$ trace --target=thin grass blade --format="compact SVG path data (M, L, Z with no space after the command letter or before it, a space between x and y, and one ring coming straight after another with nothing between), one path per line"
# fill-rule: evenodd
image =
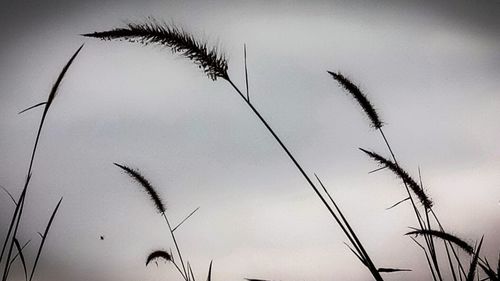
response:
M63 68L52 88L47 99L41 119L34 144L32 152L26 180L24 188L19 200L18 201L18 207L19 209L13 217L11 222L15 221L15 226L13 232L12 237L16 237L17 232L20 221L22 216L24 205L25 194L26 194L36 153L40 137L44 122L51 104L53 101L57 93L57 91L67 71L83 47L84 45L82 44L73 55L66 64ZM13 238L10 244L9 251L7 255L7 260L9 260L11 255L14 244ZM6 281L7 277L8 261L5 265L2 281ZM5 247L5 245L2 250L2 254L0 256L1 261ZM9 233L10 233L13 223L11 225L9 228ZM7 235L6 243L8 240L9 235Z
M172 229L172 233L173 232L178 228L186 221L197 211L198 211L200 207L198 207L194 210L186 217L175 227Z
M488 276L489 280L494 281L498 281L499 279L498 275L495 272L489 265L485 265L481 263L478 263L478 264L486 275Z
M382 170L387 168L387 166L385 166L369 171L368 174L371 174Z
M187 261L187 266L188 276L190 276L190 280L194 281L196 280L190 263L188 262Z
M29 107L17 113L20 114L21 114L37 107L47 104L47 102L41 102L37 104Z
M245 79L246 93L247 101L250 102L249 91L249 82L248 78L247 61L247 51L246 44L244 44L244 63Z
M18 203L15 210L11 220L7 235L5 239L4 243L0 257L0 261L2 260L4 252L8 243L10 235L12 234L11 242L6 256L6 260L2 277L2 281L6 280L8 276L9 261L11 257L14 246L13 238L15 238L17 233L20 222L20 219L22 215L24 203L24 200L31 177L31 173L28 173L23 189L19 198Z
M14 238L14 242L20 258L22 264L25 277L25 280L27 280L28 276L27 270L26 263L23 252L23 246L22 248L17 238Z
M212 267L213 259L210 263L207 277L207 281L211 281L212 269Z
M61 198L54 209L47 225L44 232L43 238L40 244L36 257L31 273L29 280L31 281L34 275L41 253L43 249L43 247L47 238L48 233L51 227L57 212L63 199L62 196Z
M351 246L344 242L344 243L354 255L358 258L361 263L368 267L368 266L364 260L362 258Z
M391 268L377 268L378 272L382 273L386 273L403 272L412 271L411 269L407 269Z
M417 245L417 246L421 248L424 253L424 254L426 258L427 263L431 272L433 280L435 281L437 280L436 277L430 258L425 247L422 246L415 238L411 237L410 237Z
M410 197L408 197L406 198L401 200L387 208L385 209L388 210L389 210L393 208L406 201L410 200Z
M348 238L352 237L351 243L353 243L353 245L358 251L360 257L363 257L364 264L369 270L375 279L376 280L383 280L373 262L357 236L347 220L325 186L315 173L315 176L323 190L327 195L330 201L333 205L337 211L344 224L347 229L347 233L342 226L341 227L345 233Z
M10 192L4 187L0 185L0 187L10 198L17 207L18 204Z
M10 269L15 261L16 261L20 254L19 250L18 252L11 260L9 266L8 272L10 272ZM21 248L21 250L25 250L24 249L31 241L32 240L28 240Z
M467 281L474 281L474 277L476 273L476 270L479 258L479 255L484 237L481 239L472 259L471 265L470 265L466 280Z

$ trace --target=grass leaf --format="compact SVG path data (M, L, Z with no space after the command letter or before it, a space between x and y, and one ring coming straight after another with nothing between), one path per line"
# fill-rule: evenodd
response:
M207 278L207 281L211 281L212 269L212 265L213 261L211 261L209 267Z
M391 268L378 268L378 272L385 273L401 272L404 271L411 271L411 269L407 269Z
M177 229L186 221L197 211L198 211L200 207L198 207L194 210L187 216L176 226L172 229L172 233L173 232Z
M62 196L61 198L53 211L45 230L43 236L43 238L40 244L36 257L29 280L31 281L34 275L40 256L44 245L47 238L48 233L50 229L56 214L58 210L63 199Z
M0 187L10 198L17 207L17 205L18 204L10 192L4 187L0 185Z
M14 238L14 242L20 258L23 268L25 276L25 280L27 280L28 276L26 275L28 274L27 271L26 263L23 252L23 246L22 248L17 238Z
M25 109L17 113L20 114L21 114L37 107L47 104L47 102L41 102L37 104L36 104Z
M479 258L479 255L481 248L483 240L483 238L482 237L477 248L472 259L471 265L470 265L468 274L467 275L466 281L474 281L474 277L475 275L478 262Z

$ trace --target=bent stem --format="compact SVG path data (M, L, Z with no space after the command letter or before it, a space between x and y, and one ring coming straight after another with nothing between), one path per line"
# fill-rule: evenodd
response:
M260 113L253 105L245 96L240 90L232 81L229 77L225 78L225 79L233 88L245 102L250 108L254 114L258 117L261 122L271 134L290 159L313 190L337 222L342 227L339 219L336 215L332 208L325 199L304 170L289 150L282 141L277 135ZM375 279L378 281L382 281L383 279L372 261L363 246L359 243L353 243L354 247L358 246L363 258L365 259L366 265ZM351 241L354 237L351 238L348 232L344 229L343 230L346 235ZM360 242L358 241L355 238L355 242Z

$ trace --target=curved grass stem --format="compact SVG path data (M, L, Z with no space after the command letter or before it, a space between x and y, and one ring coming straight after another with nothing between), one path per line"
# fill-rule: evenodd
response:
M254 114L258 117L261 122L271 134L299 171L303 177L314 191L331 214L340 226L342 227L340 220L330 205L326 200L319 190L315 185L302 167L298 162L290 151L281 140L260 113L233 82L229 77L225 79L233 88L245 102L250 108ZM355 243L352 245L357 245L359 248L361 256L365 259L367 268L369 269L374 278L378 281L382 281L383 279L364 248L355 235L350 238L349 232L343 229L344 232L349 239L353 239Z

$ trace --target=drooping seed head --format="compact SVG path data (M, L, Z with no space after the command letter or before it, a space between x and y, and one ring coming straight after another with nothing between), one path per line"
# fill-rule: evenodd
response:
M412 231L405 234L406 235L429 235L452 243L456 245L469 254L472 254L474 251L473 247L468 243L462 239L456 236L446 232L437 230L427 229L423 230L419 229Z
M376 161L384 167L386 167L389 169L401 179L413 192L417 197L423 206L428 210L432 208L433 204L432 200L426 194L423 189L409 174L398 165L392 161L385 158L374 152L370 151L360 148L360 150L367 154L371 158Z
M155 189L149 181L138 171L124 165L114 163L117 167L121 168L124 172L143 187L146 192L147 192L159 213L164 213L166 209L164 204Z
M167 262L172 261L172 257L171 254L165 251L161 250L157 250L149 254L146 260L146 267L152 261L156 259L162 259L166 261Z
M371 103L368 99L356 85L343 75L339 72L335 73L336 72L327 71L346 91L351 94L351 95L358 103L371 121L371 125L377 130L383 126L383 122L381 121L377 112Z
M192 35L180 28L174 25L168 25L165 23L161 23L154 19L150 19L147 23L130 23L121 28L117 28L107 31L84 34L82 36L98 38L104 40L126 40L130 42L137 42L145 45L154 44L167 47L171 49L173 53L178 53L191 60L200 67L210 79L215 80L218 78L228 79L228 75L227 71L228 65L224 54L220 53L216 47L208 47L206 43L198 40Z

